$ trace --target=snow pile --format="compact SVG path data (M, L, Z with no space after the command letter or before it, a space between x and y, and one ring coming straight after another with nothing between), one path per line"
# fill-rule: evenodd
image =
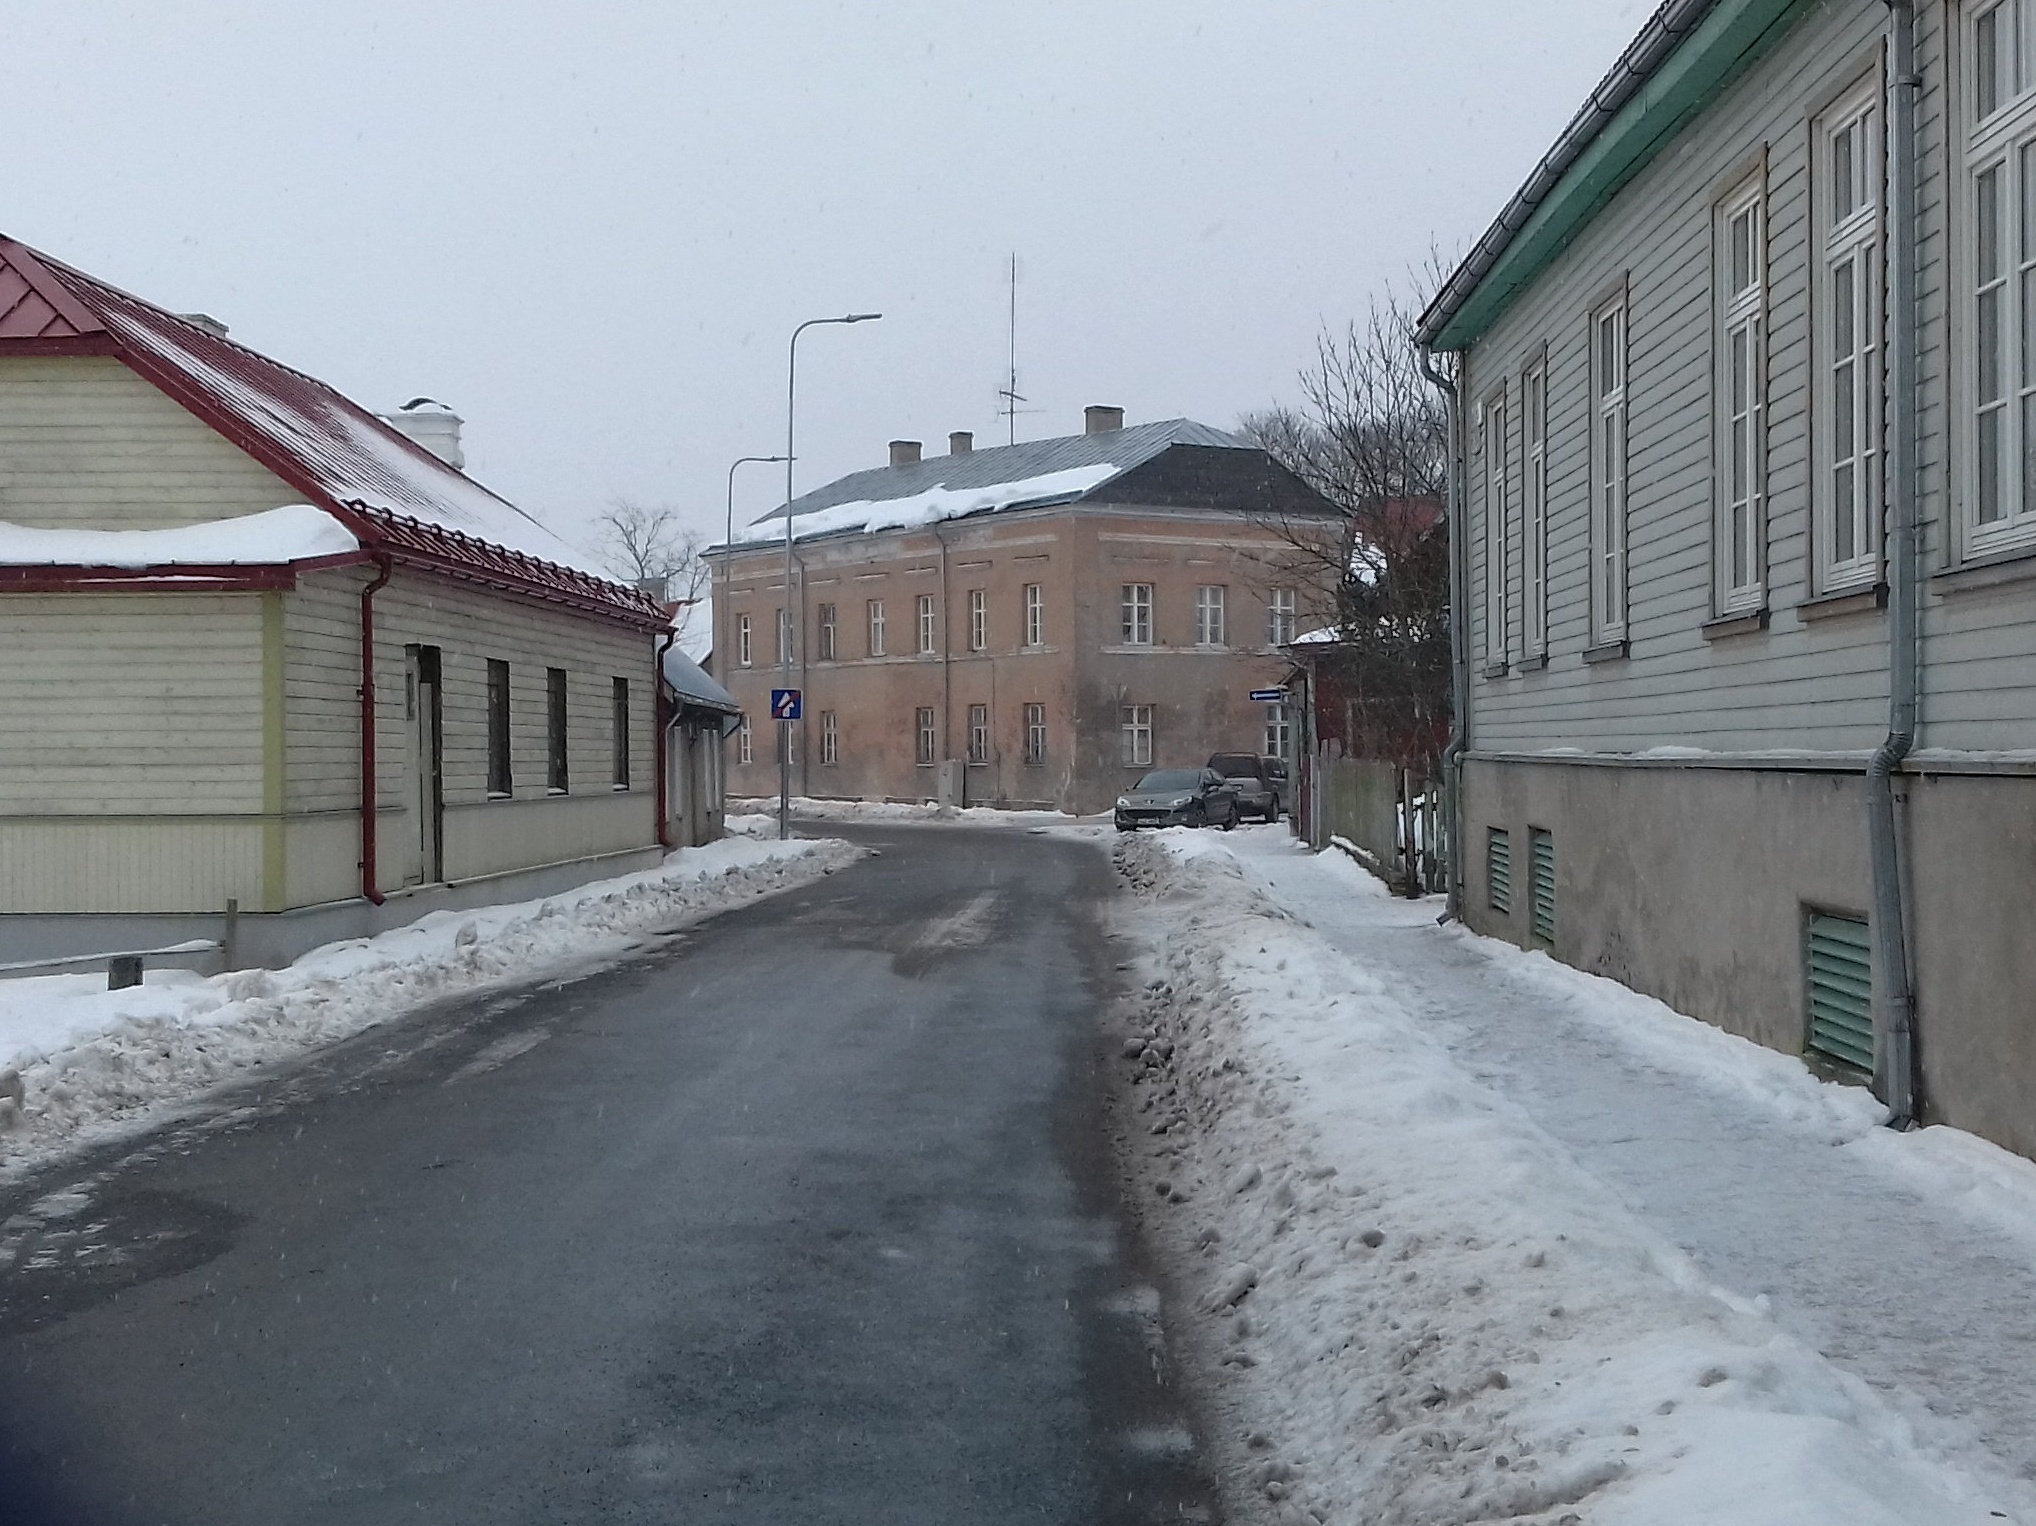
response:
M1080 818L1055 810L1010 809L994 807L949 807L934 803L876 802L794 796L791 801L792 816L800 819L849 822L943 822L976 826L1064 827L1078 830L1083 836L1101 832L1103 818ZM775 835L777 802L774 798L730 800L730 818L730 831L765 831Z
M299 504L218 521L151 530L43 529L0 522L0 565L144 568L163 566L272 565L347 554L358 549L358 540L331 515L316 507Z
M131 1122L145 1110L242 1076L252 1067L346 1037L438 998L529 977L546 969L613 958L641 939L827 874L860 856L861 850L834 840L760 841L725 840L673 854L657 869L592 883L551 897L463 912L437 912L379 936L325 945L279 971L249 969L206 978L180 970L149 971L143 986L109 992L103 973L0 980L0 1164L23 1165L54 1152L94 1125Z
M844 531L874 532L917 527L974 514L998 511L1019 505L1070 499L1082 495L1118 474L1123 469L1111 463L1096 463L981 487L955 489L939 484L918 493L886 500L857 500L799 514L793 518L792 532L795 540ZM738 546L782 542L786 533L782 516L751 526L733 542Z
M1131 920L1155 950L1156 975L1135 1004L1123 1046L1163 1238L1189 1270L1197 1327L1231 1419L1245 1432L1244 1478L1283 1522L1450 1524L1495 1521L1690 1526L1978 1526L2027 1492L2006 1476L1982 1483L1947 1460L1963 1439L1894 1410L1863 1383L1776 1327L1761 1305L1716 1288L1514 1103L1472 1079L1391 991L1254 888L1222 839L1173 831L1121 842L1117 862L1140 898Z

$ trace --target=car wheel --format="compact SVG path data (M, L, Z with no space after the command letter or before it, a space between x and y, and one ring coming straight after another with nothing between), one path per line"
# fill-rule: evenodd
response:
M1233 830L1239 821L1239 812L1233 807L1223 820L1221 826L1223 831L1227 832Z
M1190 810L1186 823L1188 827L1198 829L1206 827L1208 823L1207 811L1205 806L1198 804Z

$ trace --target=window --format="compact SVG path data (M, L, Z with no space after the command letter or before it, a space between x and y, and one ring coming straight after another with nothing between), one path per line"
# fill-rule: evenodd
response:
M821 711L821 762L823 766L833 766L839 763L838 729L836 711Z
M1545 359L1538 359L1527 367L1522 382L1523 476L1523 599L1522 622L1523 654L1531 661L1547 654L1547 372Z
M1264 735L1264 751L1266 755L1290 762L1292 753L1292 721L1288 707L1282 702L1267 705Z
M790 609L780 607L776 612L776 642L775 661L780 664L790 662L792 654L791 640L792 616Z
M917 596L917 650L922 655L930 655L936 652L937 634L936 602L934 595L925 594Z
M626 792L631 787L629 703L629 683L626 678L616 677L612 679L611 708L611 789Z
M1043 589L1040 584L1027 584L1024 588L1024 644L1028 647L1044 646Z
M2036 541L2036 100L2031 91L2032 0L2004 0L1975 14L1969 31L1973 114L1966 141L1969 248L1965 321L1972 355L1966 432L1969 484L1963 521L1967 555L2019 547Z
M883 599L867 601L867 654L872 657L880 657L886 655L885 609Z
M823 603L818 606L817 661L833 661L836 657L836 634L837 630L836 607L834 603Z
M1024 762L1029 765L1043 764L1046 758L1047 740L1046 710L1043 703L1026 703L1023 708L1025 731Z
M1627 308L1623 296L1592 315L1592 367L1593 428L1591 457L1592 509L1590 526L1592 635L1596 643L1607 644L1626 638L1627 370Z
M1882 156L1879 135L1878 80L1827 112L1820 128L1816 196L1821 258L1817 266L1817 319L1812 326L1817 356L1814 441L1817 454L1814 500L1815 593L1875 582L1879 569L1882 278L1878 247Z
M1484 625L1483 650L1488 663L1503 663L1507 658L1506 583L1508 468L1507 406L1503 389L1484 405L1480 432L1484 471Z
M1221 585L1205 585L1197 588L1196 623L1196 644L1203 646L1222 646L1226 644L1226 610L1227 588Z
M1123 764L1128 767L1149 767L1152 761L1153 725L1153 707L1149 705L1128 705L1121 707L1121 729Z
M978 652L986 650L988 645L987 614L987 595L984 589L970 589L968 593L969 637L969 650Z
M512 796L510 681L509 665L506 661L488 660L487 665L487 791L489 798L502 799Z
M1120 591L1122 642L1129 645L1152 645L1152 623L1153 585L1146 583L1123 584Z
M968 708L968 745L967 760L970 764L981 765L990 762L990 730L989 711L987 705L975 704Z
M743 765L750 765L753 760L752 730L749 718L745 714L740 721L737 734L738 746L738 762Z
M934 709L921 707L916 712L916 745L915 760L919 766L931 766L937 759L938 741Z
M547 668L547 722L548 756L547 790L552 794L565 794L568 790L568 739L567 676L564 669Z
M1295 591L1290 589L1276 589L1269 592L1267 612L1267 640L1270 645L1281 646L1293 641L1297 633L1297 604Z
M737 615L737 653L739 666L749 667L753 664L752 643L752 627L750 615L745 613Z
M1489 910L1509 916L1511 911L1510 858L1510 837L1507 829L1487 828L1487 896Z
M779 724L778 729L779 737L777 755L788 769L798 766L798 758L800 727L797 723L787 721Z
M1764 198L1758 179L1734 192L1717 208L1714 259L1718 307L1714 351L1717 380L1714 395L1715 476L1717 494L1714 542L1716 607L1721 614L1758 608L1763 600L1763 485L1765 456L1764 361L1765 277Z

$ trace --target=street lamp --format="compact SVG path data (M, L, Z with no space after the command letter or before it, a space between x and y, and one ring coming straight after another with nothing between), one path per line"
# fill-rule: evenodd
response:
M720 654L719 665L723 679L731 678L736 655L727 643L727 610L723 607L730 603L729 592L732 580L733 530L733 487L736 471L742 464L779 462L786 458L774 455L746 455L731 463L728 471L726 524L724 536L723 581L721 596L716 602L716 645Z
M784 604L778 627L783 688L791 689L793 673L792 654L801 624L792 594L794 469L795 453L796 350L799 337L809 327L832 324L851 324L880 319L880 313L854 313L842 316L807 320L793 329L788 348L787 447L783 457L787 468L784 541ZM789 838L791 720L779 721L780 792L778 834L781 840Z

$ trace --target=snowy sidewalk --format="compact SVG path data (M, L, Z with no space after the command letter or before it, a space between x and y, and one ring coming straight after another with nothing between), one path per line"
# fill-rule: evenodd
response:
M1817 1082L1799 1063L1685 1018L1616 985L1435 922L1437 904L1395 901L1345 858L1305 854L1281 831L1144 838L1120 847L1120 866L1145 897L1129 922L1152 944L1154 981L1127 1041L1153 1138L1144 1146L1178 1255L1201 1254L1204 1333L1228 1418L1254 1434L1252 1484L1285 1520L1446 1522L1913 1523L2036 1521L2036 1167L1948 1129L1892 1136L1864 1091Z

